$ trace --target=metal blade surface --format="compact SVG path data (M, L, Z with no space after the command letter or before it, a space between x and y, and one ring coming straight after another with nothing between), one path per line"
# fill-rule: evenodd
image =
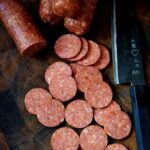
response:
M136 23L135 14L134 10L135 2L134 0L113 0L112 22L112 52L113 58L114 76L114 80L115 84L126 83L130 83L134 85L144 85L145 83L143 69L142 59L141 54L141 50L139 42L138 33L138 28Z

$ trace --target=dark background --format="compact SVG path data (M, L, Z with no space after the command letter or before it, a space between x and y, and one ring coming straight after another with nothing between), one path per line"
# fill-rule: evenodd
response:
M60 59L54 54L53 47L54 43L58 37L62 34L67 33L63 26L63 21L60 25L53 27L48 24L44 24L40 19L38 13L39 1L35 0L22 0L26 6L40 30L48 42L48 46L42 51L33 57L21 57L15 45L5 29L1 23L0 26L0 150L8 150L9 148L13 150L50 150L50 140L51 134L58 128L47 128L42 125L37 121L36 116L30 115L26 110L24 104L24 99L25 95L31 88L38 87L42 87L48 90L48 87L44 80L44 73L47 67L52 63ZM111 53L111 33L110 29L111 17L111 0L99 0L96 13L95 18L90 31L84 36L88 39L96 40L96 42L105 44L109 48ZM143 58L145 67L144 67L146 78L147 85L149 93L150 93L150 34L150 0L137 0L137 11L136 9L140 30L140 41L141 39ZM124 85L120 86L115 86L113 83L113 70L111 62L107 69L102 71L105 81L109 82L113 89L114 95L114 99L120 104L122 109L128 113L132 117L132 113L130 101L130 97L129 86ZM131 150L136 150L134 126L130 135L125 139L117 142L123 143ZM110 137L109 141L110 143L114 142ZM64 126L67 124L65 122L60 126Z

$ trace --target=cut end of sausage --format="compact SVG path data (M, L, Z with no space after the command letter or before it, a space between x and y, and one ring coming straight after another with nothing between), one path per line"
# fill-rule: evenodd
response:
M41 50L45 48L47 44L47 42L45 41L41 41L43 42L38 42L31 45L25 49L20 49L21 55L31 55L31 56L37 53Z
M80 21L80 20L69 17L66 17L64 20L64 25L67 30L77 35L84 35L87 31L88 33L88 31L90 28L89 23L83 20Z

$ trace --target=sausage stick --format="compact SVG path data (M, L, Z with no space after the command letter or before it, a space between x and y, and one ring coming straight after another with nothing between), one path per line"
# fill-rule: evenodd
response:
M22 56L23 55L32 55L42 49L46 46L46 42L33 22L32 18L31 18L26 10L19 0L0 0L0 18L7 30L16 44Z
M77 15L79 13L80 9L80 0L52 0L52 9L53 11L56 15L66 17L66 16L73 17Z
M45 23L48 22L52 25L58 24L62 19L62 17L60 17L54 14L52 10L52 0L42 0L40 1L39 14L40 16L44 23L45 21Z
M85 0L81 1L83 2L82 6L81 11L78 15L78 16L74 18L68 17L67 16L64 20L64 25L69 31L74 33L78 35L82 35L86 33L90 28L93 18L96 8L97 0Z

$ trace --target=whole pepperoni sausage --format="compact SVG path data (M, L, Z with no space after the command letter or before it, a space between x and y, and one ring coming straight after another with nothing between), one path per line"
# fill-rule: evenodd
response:
M40 3L39 12L40 16L43 21L44 22L48 22L53 25L58 24L62 19L62 17L60 17L54 14L52 10L52 0L41 0Z
M80 10L80 0L52 0L52 7L53 11L56 15L66 17L66 16L70 16L70 17L74 16L78 14Z
M93 18L96 8L97 0L83 0L81 5L82 5L81 11L77 16L73 18L69 17L66 17L64 20L64 25L69 31L74 33L78 35L82 35L86 33L90 28Z
M16 44L19 50L22 55L32 55L42 49L46 46L46 42L33 22L32 18L30 16L24 7L19 0L1 0L0 3L0 18L6 28L8 32L11 36Z

